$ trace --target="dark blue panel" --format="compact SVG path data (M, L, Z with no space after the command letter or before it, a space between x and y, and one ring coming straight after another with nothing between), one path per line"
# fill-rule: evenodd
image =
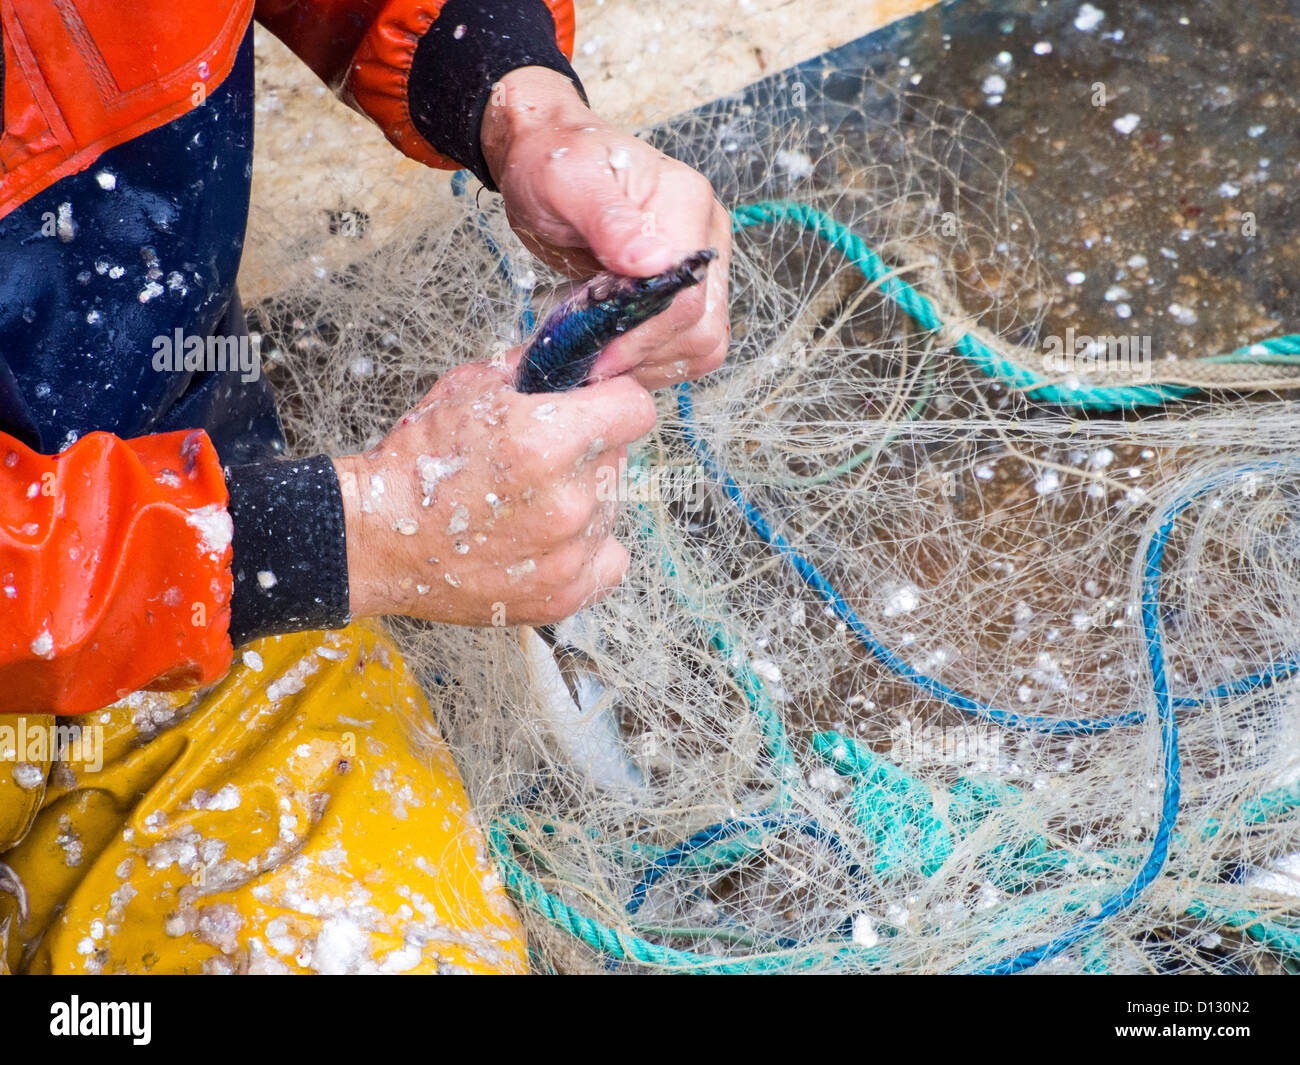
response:
M47 453L58 452L92 429L128 437L177 428L206 428L228 461L243 461L274 447L280 436L269 389L261 377L245 383L238 372L154 370L155 338L242 330L242 315L231 305L248 213L253 143L253 55L250 29L229 76L203 104L165 126L107 151L84 172L64 178L0 220L0 427Z

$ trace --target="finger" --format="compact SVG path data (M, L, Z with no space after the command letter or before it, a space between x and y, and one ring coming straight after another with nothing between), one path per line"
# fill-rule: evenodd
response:
M602 594L614 588L624 580L630 565L630 553L615 537L609 536L594 555L590 569L592 594Z
M565 182L564 196L551 198L565 201L564 220L608 270L631 276L649 276L667 269L683 257L709 245L716 199L709 181L696 171L635 139L619 136L587 148L584 160L574 158L571 165L554 178Z
M594 504L591 519L584 532L588 539L602 540L613 531L627 493L627 447L621 447L607 451L595 459L578 475L585 491L589 492Z
M660 316L645 323L607 347L593 366L591 379L598 380L635 370L647 370L653 367L673 367L682 379L700 375L700 371L690 369L708 357L729 339L729 323L727 319L725 278L717 282L708 277L702 286L679 295L680 308L676 303Z
M506 373L510 381L514 381L518 373L518 368L527 349L528 344L521 344L510 349L499 356L498 363Z
M626 447L607 450L588 462L584 456L567 476L562 475L546 492L534 494L528 505L544 516L543 539L551 543L550 551L558 551L571 542L603 539L616 519L618 506L625 493L626 475Z
M531 620L523 623L540 624L557 622L574 614L605 596L623 580L630 563L628 552L618 540L611 536L595 545L586 545L578 559L567 553L562 557L551 558L540 565L538 570L555 574L567 571L570 575L557 584L552 584L550 592L531 601L520 613Z
M708 180L694 170L657 152L649 163L654 168L638 188L635 172L628 183L628 195L637 203L640 235L630 244L613 248L607 255L593 245L594 249L609 269L641 276L666 269L686 256L707 247L714 247L725 256L728 232L722 232L723 243L715 239L717 199ZM636 261L642 242L651 243L667 247L669 254L652 264Z
M728 349L728 342L724 339L714 350L704 357L670 362L644 363L631 371L631 375L649 391L680 384L684 381L694 381L714 371L723 365Z
M570 392L553 394L548 399L556 405L556 415L546 424L558 462L567 458L576 464L580 458L588 461L606 450L630 444L650 431L654 426L656 415L653 397L632 377L624 376L601 381Z
M630 565L630 556L626 548L613 536L609 536L597 550L582 578L578 582L577 606L574 612L605 597L624 580Z
M645 363L692 362L710 353L728 335L730 327L728 306L730 250L724 230L720 235L716 232L709 238L719 250L719 258L711 263L701 284L682 291L665 311L608 345L594 365L592 379L613 376Z
M583 168L582 175L591 174L590 180L580 180L569 195L574 206L566 219L604 268L628 276L646 277L666 270L682 255L699 248L693 246L674 249L675 237L688 237L686 245L693 241L694 218L684 234L679 219L693 215L687 204L666 204L661 197L661 181L667 161L661 154L636 141L621 137L598 148L607 154L606 165ZM572 180L572 168L565 175L565 180ZM618 168L609 164L620 160Z

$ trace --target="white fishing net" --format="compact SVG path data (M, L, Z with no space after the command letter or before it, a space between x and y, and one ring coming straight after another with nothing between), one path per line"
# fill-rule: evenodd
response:
M1278 393L1201 392L1125 413L1043 401L1203 377L1182 361L1044 364L1040 328L1053 293L1036 262L1034 226L1007 190L1004 154L976 119L924 100L890 103L866 85L870 106L748 107L734 101L656 131L656 141L707 173L729 207L778 200L781 208L737 217L730 362L682 397L662 393L660 422L618 482L632 571L615 593L550 634L396 623L530 931L538 968L896 971L1276 971L1300 959L1300 706L1290 664L1300 659L1300 481L1295 406ZM495 197L470 195L417 216L379 252L300 282L254 309L296 451L355 451L372 444L449 367L517 343L523 307L544 307L556 282L510 235ZM900 309L896 278L927 298L944 327L925 330ZM871 283L845 254L855 236L890 274ZM997 381L979 352L1008 360Z

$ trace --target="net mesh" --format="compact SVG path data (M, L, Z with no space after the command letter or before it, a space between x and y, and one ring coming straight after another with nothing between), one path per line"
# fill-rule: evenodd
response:
M550 634L393 622L456 757L503 874L521 902L537 964L565 971L702 968L725 971L1275 971L1300 959L1300 707L1290 665L1300 658L1300 461L1294 456L1295 405L1278 392L1193 393L1174 387L1191 381L1280 388L1293 370L1152 359L1137 346L1045 362L1041 327L1053 293L1036 260L1034 226L1007 187L1005 156L980 121L933 101L857 88L870 107L795 101L801 83L775 84L766 106L731 100L652 131L656 143L705 172L736 216L731 350L726 367L681 393L661 393L659 425L612 480L633 565L621 587ZM382 251L304 279L254 311L294 449L340 453L371 446L449 367L518 343L523 308L544 305L561 285L514 240L494 197L426 205ZM925 296L940 324L926 328L901 308L898 281ZM1144 388L1142 405L1050 402ZM874 279L844 249L851 236L880 258ZM971 351L993 352L1006 372L995 373Z

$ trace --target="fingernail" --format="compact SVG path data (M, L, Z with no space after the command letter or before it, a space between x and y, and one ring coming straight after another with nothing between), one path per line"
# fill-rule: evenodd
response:
M633 273L641 273L648 275L660 272L668 268L672 263L672 251L661 239L647 236L640 236L630 241L625 250L625 260Z

